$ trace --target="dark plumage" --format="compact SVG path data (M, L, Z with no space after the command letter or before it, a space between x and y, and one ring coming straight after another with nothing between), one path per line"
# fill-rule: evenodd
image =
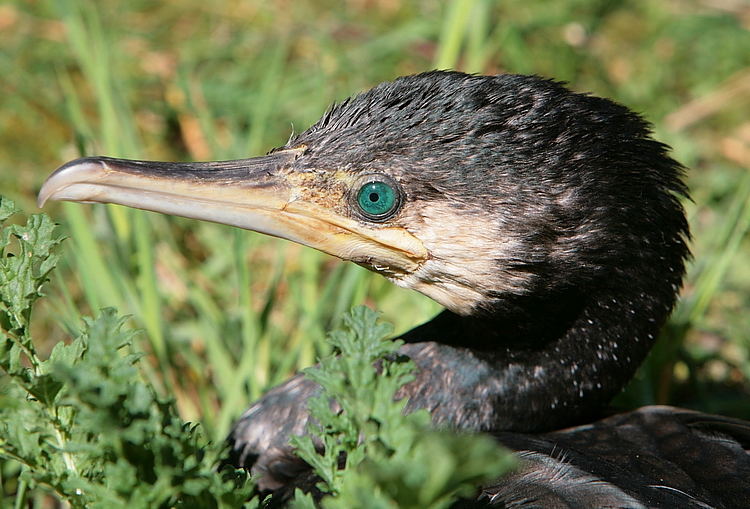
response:
M649 507L691 509L724 508L747 508L750 501L750 463L747 450L750 446L750 422L669 407L653 406L610 417L591 424L556 432L537 434L502 432L495 434L503 444L519 452L523 462L522 468L495 484L484 488L482 498L500 503L501 507L533 507L554 508L613 507L634 508Z
M465 214L497 242L512 242L513 253L492 261L504 280L484 290L482 299L463 316L448 311L401 337L408 343L403 350L422 368L417 380L405 391L411 406L431 408L435 422L469 430L542 431L576 423L595 416L628 381L652 345L658 331L674 305L684 271L688 230L678 195L685 195L681 166L667 155L667 147L651 139L648 125L631 111L606 99L571 93L557 83L527 76L469 76L458 73L429 73L388 82L332 108L318 123L291 141L288 146L307 145L310 168L320 164L383 171L395 176L406 190L406 201L442 201L457 214ZM239 464L255 465L255 471L285 480L286 436L304 431L304 400L315 390L312 383L297 377L256 403L238 422L232 434ZM505 435L502 441L517 450L558 451L557 459L567 457L566 448L535 449L522 442L526 435ZM570 435L598 439L600 429ZM517 492L504 500L507 505L526 496ZM668 412L660 411L657 417L673 425ZM610 419L599 426L614 435ZM594 464L603 457L587 458Z
M680 165L669 157L667 147L651 138L649 126L636 114L608 100L570 92L558 83L531 76L474 76L453 72L433 72L396 79L332 107L319 122L264 158L188 168L103 159L82 160L58 170L42 197L113 202L233 224L296 240L363 265L400 285L422 292L449 308L435 319L405 334L403 351L420 367L416 380L403 389L411 408L429 408L436 424L466 430L490 431L525 459L524 469L486 489L475 504L514 507L740 507L750 496L749 423L668 408L647 408L566 431L550 431L601 417L603 408L635 373L675 303L688 255L688 228L679 199L687 194ZM307 418L305 401L318 388L299 376L272 390L244 414L230 434L235 462L261 474L261 487L271 490L306 482L305 467L289 452L288 437L304 431ZM197 186L210 186L221 197L233 184L260 197L252 199L253 221L245 219L248 207L231 208L246 199L231 195L230 206L217 212L189 208ZM358 201L364 183L383 183L396 198L386 213L368 213ZM123 190L147 172L152 180L141 185L150 193L162 192L159 182L168 182L171 203L141 202ZM288 213L298 221L314 221L305 231L285 221ZM104 188L92 199L91 183ZM701 459L701 470L687 458Z

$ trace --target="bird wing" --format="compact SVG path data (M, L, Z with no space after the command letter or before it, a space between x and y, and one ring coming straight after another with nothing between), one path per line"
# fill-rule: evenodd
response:
M749 508L750 501L750 423L730 418L663 406L649 406L631 412L615 415L591 424L545 434L496 433L497 439L516 452L522 460L519 470L484 489L482 499L492 505L517 508L717 508Z

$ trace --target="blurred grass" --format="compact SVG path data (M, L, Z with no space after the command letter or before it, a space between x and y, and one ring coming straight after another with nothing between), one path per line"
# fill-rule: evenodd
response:
M682 302L665 334L666 338L619 404L671 403L750 417L750 238L750 4L732 0L600 0L520 1L458 0L451 2L383 0L174 1L40 0L0 5L0 190L29 211L35 211L35 193L46 175L63 162L83 154L182 160L244 157L264 153L315 121L330 103L394 77L438 67L485 73L512 72L535 73L567 81L573 89L611 97L642 113L654 123L658 138L674 146L676 157L688 166L694 203L687 203L694 237L694 259ZM248 232L112 206L50 205L47 210L69 233L60 279L50 289L49 304L37 313L36 336L51 345L62 338L79 324L78 314L114 305L144 329L141 346L154 354L147 375L164 390L176 394L183 417L200 421L219 440L247 403L323 353L322 337L352 304L374 304L400 332L433 316L439 307L420 295L402 290L354 265L344 265L325 255Z

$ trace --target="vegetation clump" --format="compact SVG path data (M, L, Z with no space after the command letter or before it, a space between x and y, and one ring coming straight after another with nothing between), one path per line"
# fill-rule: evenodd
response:
M141 356L130 344L135 334L113 308L105 308L94 318L83 318L83 330L68 344L58 343L44 360L36 350L31 333L32 309L58 260L57 249L62 240L55 224L44 214L30 216L25 224L5 225L0 232L0 367L5 375L0 391L0 458L5 460L4 476L16 477L15 507L26 506L29 495L42 492L80 508L253 508L270 502L252 498L254 484L245 471L220 466L225 447L207 439L200 425L185 422L178 414L174 398L162 395L142 377L137 364ZM377 313L361 306L343 317L345 328L331 333L330 341L336 353L305 373L323 387L322 394L309 403L316 422L309 430L312 435L293 439L300 455L321 479L318 488L325 496L321 503L324 508L370 507L443 508L461 496L474 496L478 485L503 473L514 461L490 437L430 430L430 416L425 410L404 415L405 401L394 401L395 393L412 378L413 364L396 353L400 343L386 340L393 327L377 322ZM0 198L0 226L18 211L12 202ZM292 504L296 507L316 507L311 497L298 492ZM314 446L323 443L322 454Z
M58 258L56 251L62 239L52 221L45 214L30 216L25 225L14 224L3 228L0 239L0 367L8 375L0 391L0 457L15 461L18 467L16 507L22 507L29 489L39 488L49 490L72 507L103 508L213 507L218 508L255 507L257 502L248 502L253 486L245 472L228 468L217 470L223 447L208 442L198 425L185 422L179 417L173 398L162 396L141 378L137 365L140 355L131 348L131 341L135 332L124 327L125 319L110 308L103 309L96 318L83 318L82 332L68 344L58 343L44 361L37 352L31 337L32 306L43 294L43 287ZM4 222L17 211L12 202L3 199L0 203L0 222Z
M330 495L321 502L326 509L365 508L448 508L457 498L475 496L478 486L499 476L515 464L514 457L489 436L478 434L459 434L445 430L432 430L430 414L425 410L404 414L405 400L393 401L399 389L413 378L414 363L397 354L401 341L386 341L392 330L390 325L377 322L377 313L365 307L357 307L344 317L344 328L331 334L329 340L337 354L322 360L318 366L306 369L305 374L323 387L323 393L309 402L313 419L308 435L291 439L299 456L312 466L322 480L318 489ZM323 454L318 454L313 437L321 439ZM310 507L297 496L296 507Z

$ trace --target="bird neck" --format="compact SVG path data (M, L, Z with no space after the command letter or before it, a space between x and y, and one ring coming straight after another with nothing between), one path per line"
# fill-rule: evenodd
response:
M543 302L520 302L505 313L486 317L464 317L445 311L433 320L406 333L402 338L406 343L402 350L419 366L417 379L404 390L412 408L429 408L435 421L463 429L535 431L569 425L593 416L617 394L632 376L652 346L658 331L673 306L674 291L661 302L650 293L619 285L617 290L603 290L587 295L578 294L558 295Z

